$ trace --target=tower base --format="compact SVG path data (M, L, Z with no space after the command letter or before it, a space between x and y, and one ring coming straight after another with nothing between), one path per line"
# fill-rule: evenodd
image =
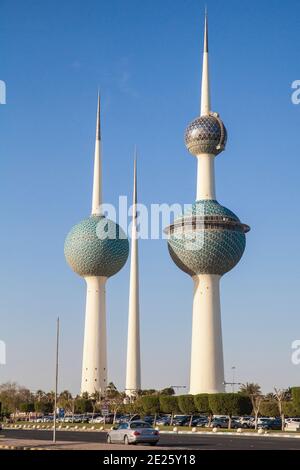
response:
M87 285L87 291L86 306L84 339L82 373L81 393L87 393L91 395L96 392L104 393L107 386L107 362L106 339L106 317L105 286L107 278L103 277L90 276L85 278Z
M211 274L201 274L193 277L194 283L193 313L192 336L191 364L190 383L190 394L211 393L225 392L222 337L219 284L220 282L220 276Z

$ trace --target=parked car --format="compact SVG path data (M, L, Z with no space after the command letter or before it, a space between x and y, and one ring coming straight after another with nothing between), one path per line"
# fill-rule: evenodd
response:
M104 417L100 416L96 417L92 419L89 420L90 423L96 424L100 424L104 423Z
M300 425L300 419L299 417L295 417L293 418L287 418L285 419L285 423L299 423L299 427Z
M196 424L194 425L197 427L205 427L208 423L208 418L206 417L199 417L197 420Z
M137 421L141 420L142 422L142 419L140 415L136 414L135 415L131 415L129 418L129 421Z
M221 417L223 418L213 418L210 424L210 427L214 428L218 428L227 429L229 424L229 420L228 416L227 418ZM236 429L240 427L240 423L239 422L232 419L231 422L231 427L232 429Z
M162 426L167 426L171 424L171 417L169 416L164 416L159 418L158 418L156 422L157 425Z
M145 416L143 419L143 421L147 422L148 424L153 425L154 421L154 416Z
M258 429L273 430L281 430L282 428L282 420L279 418L260 418L260 420L258 423Z
M42 423L44 418L44 416L42 416L35 419L36 424L37 423Z
M53 422L53 418L54 420L53 416L44 416L43 418L43 422L47 423L48 422Z
M178 426L185 426L189 425L190 420L190 416L184 415L175 415L173 419L173 425Z
M128 422L130 420L130 416L128 415L117 415L115 420L115 424L120 424L126 422Z
M243 416L245 417L241 417L239 421L242 428L254 428L255 426L255 418L251 416Z
M159 440L159 432L153 428L150 424L144 421L129 421L131 422L121 424L113 427L114 428L107 433L107 444L123 442L125 445L143 443L148 443L153 446L156 445Z

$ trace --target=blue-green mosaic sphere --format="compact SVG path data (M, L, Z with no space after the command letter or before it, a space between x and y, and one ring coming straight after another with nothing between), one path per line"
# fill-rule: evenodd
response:
M81 276L101 276L110 277L117 273L125 264L127 260L129 252L129 245L128 240L124 232L119 225L108 219L103 216L91 216L74 226L66 237L64 251L67 262L74 271Z
M204 115L193 120L187 127L185 135L185 143L190 153L196 156L205 153L217 155L225 149L227 138L227 131L222 121L217 113L211 113L208 115Z
M169 234L168 247L171 256L173 260L180 269L192 276L199 274L213 274L222 275L229 271L238 263L242 256L245 248L246 240L245 233L251 229L248 226L241 223L237 216L228 209L222 206L216 200L199 200L181 217L174 222L168 229Z

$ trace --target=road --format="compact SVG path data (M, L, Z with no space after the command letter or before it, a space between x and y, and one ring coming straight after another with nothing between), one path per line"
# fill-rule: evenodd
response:
M273 449L280 450L300 450L300 439L281 437L283 438L256 436L257 437L239 436L232 436L216 434L212 435L201 435L200 433L196 435L191 434L187 435L161 434L159 444L155 449L165 450L169 449L196 450L269 450ZM57 431L57 442L66 441L76 443L87 443L91 449L91 444L105 444L98 447L101 449L105 448L107 450L114 449L114 445L111 446L105 445L106 436L106 432L83 432ZM52 431L34 430L25 430L7 429L2 432L6 440L25 440L52 441ZM133 446L123 447L121 448L133 450ZM138 450L139 446L135 446L134 449Z

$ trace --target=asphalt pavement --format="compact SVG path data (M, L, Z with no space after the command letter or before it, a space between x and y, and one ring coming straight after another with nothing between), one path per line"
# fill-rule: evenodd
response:
M164 450L176 449L183 450L300 450L300 439L285 437L245 436L232 436L218 434L204 435L200 433L194 434L161 434L159 443L156 447L150 449ZM115 446L105 444L106 440L106 432L57 431L56 435L58 443L68 442L69 443L80 444L80 448L84 448L86 442L86 448L104 450L114 450ZM7 444L11 441L47 441L51 441L53 432L45 430L33 430L7 429L2 431L2 438L0 443ZM145 446L121 446L125 449L137 450L141 447L145 448Z

